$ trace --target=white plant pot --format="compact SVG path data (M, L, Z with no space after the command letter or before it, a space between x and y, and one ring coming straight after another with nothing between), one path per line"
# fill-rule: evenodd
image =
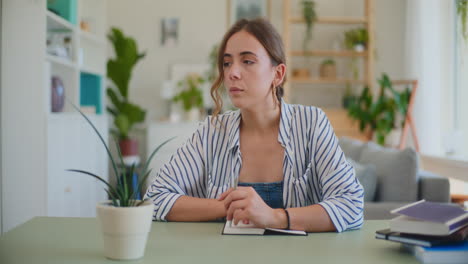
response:
M110 205L110 200L97 204L97 216L103 233L104 243L104 253L106 258L118 260L129 260L142 258L144 255L147 239L151 227L153 210L153 204L150 200L137 207L115 207Z
M365 48L363 44L358 44L354 45L354 50L357 52L364 52L365 50Z
M198 108L191 108L187 113L186 111L186 116L188 121L199 121L201 116L200 111Z

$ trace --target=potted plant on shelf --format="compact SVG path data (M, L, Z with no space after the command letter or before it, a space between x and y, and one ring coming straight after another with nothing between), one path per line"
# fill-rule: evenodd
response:
M335 61L332 59L325 59L320 65L320 77L324 79L336 79L336 68Z
M400 114L404 117L406 114L408 107L411 92L408 86L404 91L399 92L394 89L387 74L383 73L382 78L378 81L380 85L380 90L377 99L375 100L368 87L365 87L360 96L351 101L348 108L348 115L359 122L359 127L362 132L367 129L369 130L368 139L372 139L374 132L378 144L384 145L386 141L386 137L393 129L397 127L397 115ZM403 127L405 119L403 118L401 125Z
M107 106L107 110L114 118L114 129L110 131L119 139L119 145L123 158L123 163L127 166L139 163L138 146L137 140L130 137L130 133L135 124L144 122L146 113L141 107L129 101L129 94L128 92L132 71L138 61L145 57L145 53L139 53L134 39L124 35L120 29L116 28L112 28L110 33L108 34L108 38L113 45L116 57L107 61L107 76L115 86L107 88L107 94L113 106Z
M203 97L202 86L205 81L200 75L196 74L188 74L184 79L178 82L178 87L182 89L182 90L172 98L173 102L182 102L183 108L187 115L188 120L192 121L200 119L200 113L203 106Z
M356 28L358 29L353 29L345 32L344 42L345 46L349 49L353 49L358 52L362 52L367 48L368 38L368 34L367 29L363 28Z
M312 38L313 27L317 18L315 7L315 1L311 0L303 0L300 2L302 9L302 16L305 22L306 28L303 43L303 51L305 56L309 56L306 53L308 49L309 44ZM310 65L309 67L301 68L297 68L292 71L294 77L299 78L306 78L310 77ZM308 60L309 65L311 60Z
M167 140L161 144L153 151L144 164L139 174L143 175L139 181L136 189L133 189L125 176L128 173L133 174L136 170L136 166L132 165L130 168L122 167L119 168L102 136L86 115L75 106L73 106L85 119L95 132L104 146L111 161L117 184L114 188L110 183L103 178L91 172L77 169L70 169L69 171L81 173L91 176L103 183L107 187L106 191L110 200L102 202L97 205L97 216L103 233L104 243L104 253L107 258L119 260L123 260L138 259L144 256L147 238L151 227L153 208L152 202L147 200L139 200L135 199L136 190L140 190L151 171L148 167L155 154L159 151L159 149L172 139ZM123 158L119 147L116 141L119 162L123 162Z

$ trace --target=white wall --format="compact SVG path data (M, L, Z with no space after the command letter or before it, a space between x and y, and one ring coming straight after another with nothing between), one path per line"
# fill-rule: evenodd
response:
M122 28L126 34L133 36L136 40L141 50L147 50L147 57L140 61L134 71L130 86L130 95L133 100L149 110L148 121L155 120L167 114L166 104L160 97L160 87L163 80L169 78L169 66L175 63L203 63L207 61L208 54L213 44L219 42L227 28L226 24L227 0L211 0L195 1L187 0L163 1L141 0L136 5L133 1L123 0L108 1L108 25ZM381 72L386 72L393 78L399 79L404 77L403 62L405 15L406 0L375 0L375 20L376 48L375 79L381 76ZM343 85L333 86L328 85L322 88L298 87L296 95L291 100L296 103L313 104L324 107L329 106L339 107L341 103L341 96L344 91ZM337 16L363 16L364 0L317 0L317 9L320 15ZM160 20L164 17L179 17L179 45L174 48L165 48L160 46ZM316 29L316 35L321 37L314 38L312 45L316 47L329 48L334 39L341 39L343 30L357 26L318 25ZM272 0L272 22L277 28L282 34L282 0ZM296 39L292 42L301 44L303 28L296 26ZM300 16L299 1L292 1L293 12ZM314 63L318 74L318 65L323 58L315 58ZM347 64L342 63L341 68L342 72L346 71ZM113 56L113 49L109 47L110 56Z
M142 0L137 2L125 0L106 1L108 6L107 15L107 23L109 27L114 26L121 28L124 33L135 38L140 50L148 52L146 57L138 63L134 70L129 90L130 98L148 110L148 120L155 120L168 114L166 108L166 103L160 98L160 89L162 81L168 79L170 66L175 63L207 63L208 55L213 45L220 41L226 29L226 0L206 0L200 1L186 0L166 1ZM161 18L179 18L179 28L178 45L174 47L161 47L160 41L161 33ZM113 57L113 48L108 46L109 55Z
M44 13L45 0L31 1L3 0L2 15L3 22L1 26L2 35L1 56L2 60L1 77L1 122L3 130L1 134L2 150L2 210L3 220L3 231L7 231L13 227L26 221L33 217L45 214L46 170L45 136L45 122L43 114L43 102L45 101L43 89L43 55L45 48L45 43L40 42L35 45L30 45L39 39L44 39L42 35L46 26L45 15L39 15ZM27 79L21 74L27 72Z

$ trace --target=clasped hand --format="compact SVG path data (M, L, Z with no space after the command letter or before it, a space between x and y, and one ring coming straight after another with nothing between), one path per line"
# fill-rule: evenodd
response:
M218 200L223 202L227 212L227 220L232 220L234 224L238 224L241 220L245 224L253 223L257 227L265 228L271 226L274 216L274 209L268 206L252 187L238 187L237 189L230 188L226 192L222 193Z

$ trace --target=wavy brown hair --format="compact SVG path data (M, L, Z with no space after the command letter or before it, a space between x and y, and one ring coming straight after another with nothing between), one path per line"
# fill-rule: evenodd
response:
M223 65L224 55L227 43L231 36L240 31L245 31L252 35L260 42L267 52L270 58L272 65L276 66L280 64L286 64L284 49L283 43L281 37L272 24L266 20L261 18L251 20L243 19L238 21L227 31L222 40L218 53L217 66L219 74L211 88L211 96L215 103L215 108L212 114L215 120L222 109L223 103L219 90L222 86L225 77L224 74ZM283 86L286 81L286 75L282 82L275 87L272 87L272 93L279 102L284 94L284 90Z

